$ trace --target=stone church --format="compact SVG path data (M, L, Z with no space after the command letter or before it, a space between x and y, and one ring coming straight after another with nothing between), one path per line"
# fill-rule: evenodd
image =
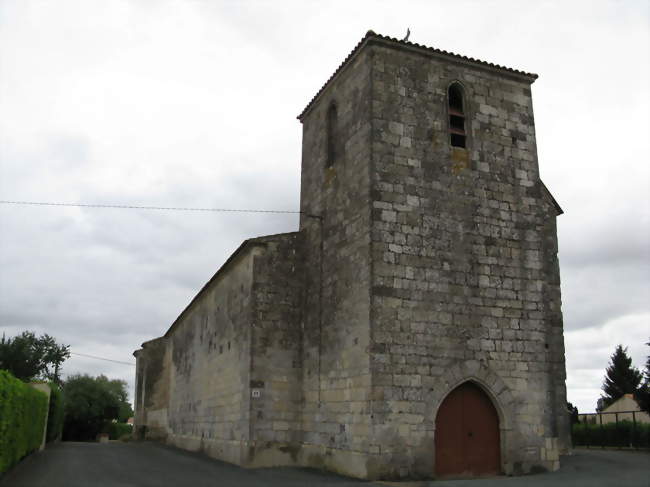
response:
M162 337L144 343L137 352L136 423L138 435L247 467L290 465L322 468L365 479L427 478L499 474L513 475L559 468L559 455L569 447L569 427L566 409L565 367L556 221L562 211L539 177L531 92L536 75L374 33L368 32L298 116L303 128L299 231L247 239L197 294Z

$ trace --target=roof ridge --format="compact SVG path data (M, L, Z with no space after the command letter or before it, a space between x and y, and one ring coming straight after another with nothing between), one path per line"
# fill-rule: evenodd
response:
M396 38L379 34L370 29L366 33L362 39L360 40L318 91L312 98L307 105L297 117L300 121L309 110L317 99L331 82L345 66L353 56L357 54L362 46L368 41L372 39L377 39L394 43L404 46L412 47L424 50L433 53L484 66L494 69L502 70L515 75L533 79L533 81L538 78L537 74L511 68L501 65L462 55L436 48L404 40L400 40Z

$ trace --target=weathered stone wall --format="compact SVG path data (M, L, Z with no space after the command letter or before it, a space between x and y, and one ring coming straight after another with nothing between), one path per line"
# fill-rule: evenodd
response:
M301 231L305 234L306 266L304 317L303 366L304 402L302 427L304 435L301 461L313 466L321 466L359 476L365 476L370 421L369 329L370 243L370 191L368 162L370 158L370 58L364 54L351 61L308 113L303 116L303 140L301 194ZM329 168L327 158L327 112L332 102L336 103L338 116L336 135L337 157Z
M568 446L563 335L555 218L559 209L539 178L530 86L532 77L369 35L301 116L303 130L300 232L247 240L192 302L162 338L146 343L137 356L136 424L148 427L148 435L231 462L249 466L298 465L321 467L364 478L431 477L435 471L435 421L438 408L450 391L470 379L489 395L499 415L502 468L507 474L558 468L558 453ZM447 87L455 80L465 87L467 149L450 147L447 123ZM328 111L336 103L335 160L328 139Z
M137 382L144 381L144 415L135 418L137 427L146 426L147 437L164 439L170 444L191 450L202 451L211 456L235 463L247 462L250 433L250 348L251 338L253 270L255 258L263 252L263 246L252 242L246 242L202 290L175 322L163 338L145 343L142 351L137 352L139 373L144 368L146 372Z
M256 240L264 243L263 252L256 256L253 263L251 371L251 414L250 418L251 442L247 463L251 466L268 466L292 464L297 461L297 452L302 441L301 421L302 401L302 329L301 325L304 271L303 262L302 235L297 232L260 238Z
M372 298L373 444L380 452L376 459L376 474L384 477L429 475L433 472L435 415L442 398L463 380L473 379L491 395L501 415L503 471L524 472L536 467L553 469L558 467L558 439L567 435L562 412L565 402L563 339L555 226L556 208L539 179L530 85L530 81L466 64L439 59L413 50L376 45L373 58L372 257ZM462 83L465 91L468 149L450 147L447 123L447 87L456 80Z
M303 262L300 233L291 233L248 240L211 279L163 337L145 343L137 353L136 426L141 435L190 450L201 451L213 457L239 464L253 466L287 464L296 461L296 448L301 442L302 371L301 366L301 325Z
M135 412L134 420L137 434L141 437L146 437L152 439L165 440L168 433L168 416L170 377L170 355L166 337L161 337L144 343L143 348L135 353L136 359L136 379Z

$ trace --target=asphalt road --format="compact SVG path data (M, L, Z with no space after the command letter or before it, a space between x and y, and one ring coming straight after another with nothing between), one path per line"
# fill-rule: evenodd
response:
M151 443L126 443L112 442L107 444L66 442L48 447L44 452L30 456L5 475L0 482L1 487L180 487L184 486L203 487L379 487L386 485L404 487L517 487L557 486L562 487L650 487L650 453L626 451L577 450L572 455L562 458L562 468L557 472L521 477L500 477L488 479L416 482L365 482L307 469L280 468L247 470L200 455Z
M561 457L561 467L559 471L547 473L515 477L502 477L467 480L386 483L391 486L408 487L562 487L650 487L650 452L575 449L571 455Z
M261 469L245 469L198 454L153 443L126 443L118 442L102 443L63 442L48 447L45 451L31 456L19 464L0 481L1 487L201 487L374 487L379 485L314 470L285 468Z

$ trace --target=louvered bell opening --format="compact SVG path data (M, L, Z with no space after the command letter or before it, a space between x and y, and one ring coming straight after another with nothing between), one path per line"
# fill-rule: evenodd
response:
M466 135L464 127L465 122L465 118L457 112L452 114L450 112L449 124L449 128L451 144L452 146L466 148Z
M449 88L448 94L449 112L449 122L450 142L453 147L457 147L466 148L465 117L463 107L463 98L462 89L459 84L452 84Z

